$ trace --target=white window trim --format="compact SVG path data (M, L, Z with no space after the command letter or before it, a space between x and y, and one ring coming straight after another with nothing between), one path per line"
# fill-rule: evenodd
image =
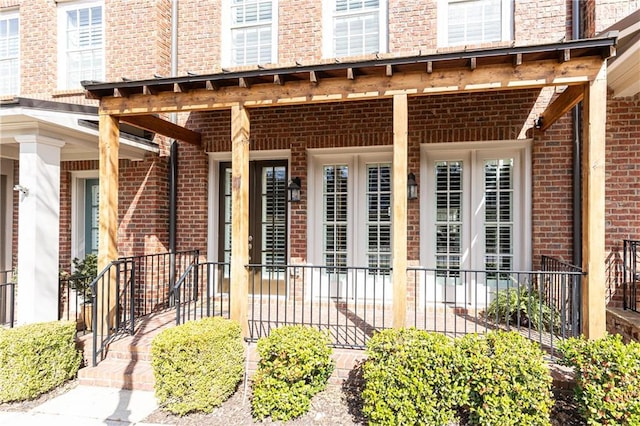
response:
M232 63L232 57L231 53L232 49L231 26L231 0L222 0L221 33L221 62L221 67L227 67L234 66ZM276 65L278 62L278 37L279 23L278 25L279 7L278 0L272 0L272 18L271 63ZM246 65L237 65L241 67Z
M328 149L316 149L308 150L308 172L307 179L308 183L307 214L307 263L323 266L322 251L322 243L323 239L322 230L322 165L327 164L345 164L349 166L348 199L349 213L365 211L361 207L366 179L363 172L367 163L379 163L383 162L392 164L392 147L358 147L360 148ZM366 221L356 217L350 217L347 226L347 264L353 266L366 266L365 258L354 259L354 253L366 254L367 248L364 230ZM357 179L357 186L355 180L354 175ZM355 229L356 226L363 229ZM391 203L393 204L393 193Z
M532 240L531 161L532 139L522 140L487 142L469 142L438 144L421 144L421 160L420 171L421 175L420 200L420 260L422 265L429 268L435 267L435 249L433 245L433 236L435 215L432 191L434 183L431 174L433 170L431 163L440 159L461 160L477 165L483 159L514 157L515 172L514 179L514 231L513 238L515 242L513 257L513 270L530 270L532 266ZM463 253L460 269L475 269L484 270L484 250L481 254L476 248L484 246L484 236L483 199L484 193L473 186L484 181L482 168L476 166L464 173L463 181L471 190L470 197L463 198L463 212L466 218L463 230ZM471 214L469 209L476 209ZM474 217L469 221L469 214Z
M322 21L323 29L322 51L323 59L332 58L336 57L333 47L333 41L334 37L333 24L334 10L335 0L323 0L323 17ZM388 0L380 0L379 7L379 49L378 53L388 53Z
M0 12L0 19L8 19L18 18L18 31L19 43L17 61L18 59L18 69L17 76L18 84L16 93L0 93L0 96L17 95L21 94L21 40L22 30L21 25L22 23L20 18L18 8L13 10L3 11Z
M100 0L78 0L76 1L58 1L57 20L57 31L58 35L57 39L58 59L58 77L57 82L58 86L58 90L64 90L81 89L81 87L67 87L67 72L68 70L66 56L67 52L66 47L66 11L84 8L88 8L98 6L102 7L102 40L103 74L103 80L106 74L105 35L105 10L104 1Z
M218 241L220 206L219 207L220 183L220 179L219 172L221 163L232 161L232 152L216 152L209 154L208 189L208 210L207 251L207 262L217 262L219 258L219 246ZM263 151L250 151L250 161L259 160L286 160L289 165L288 171L291 175L291 155L290 150L267 150ZM288 239L287 253L290 257L290 239ZM290 208L288 214L288 224L290 224Z
M77 258L82 259L85 255L85 199L86 195L84 186L87 179L99 179L99 170L88 170L86 171L77 171L71 172L71 259Z
M448 5L451 0L438 0L437 7L437 47L447 47L456 46L448 42ZM502 28L500 41L509 41L513 40L513 25L514 17L513 0L501 0L502 5L501 10L502 14L501 18ZM459 44L461 47L465 43ZM477 44L481 43L479 40Z

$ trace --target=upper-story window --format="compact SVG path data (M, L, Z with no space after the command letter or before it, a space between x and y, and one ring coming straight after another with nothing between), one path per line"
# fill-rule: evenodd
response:
M223 27L223 40L222 61L223 65L236 66L272 63L277 63L277 21L278 13L277 0L225 0L224 4Z
M513 24L513 13L512 0L438 0L438 46L445 46L468 45L504 41L512 40Z
M19 17L17 12L0 13L0 95L14 95L19 94Z
M58 85L60 89L72 89L81 87L80 82L84 80L104 80L105 71L104 56L104 10L102 1L77 1L79 2L62 3L59 7L58 17L59 51L59 68Z
M324 23L324 57L344 57L387 52L387 0L325 0Z

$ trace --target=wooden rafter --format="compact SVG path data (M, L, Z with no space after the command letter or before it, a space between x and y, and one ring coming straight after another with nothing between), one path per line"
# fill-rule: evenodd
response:
M136 127L174 139L180 140L193 145L199 146L201 143L201 134L175 124L152 115L140 115L136 116L122 116L119 121Z
M582 85L578 85L574 86L570 86L548 106L542 115L542 125L540 129L544 131L554 124L554 123L584 98L584 89Z
M553 85L570 85L583 84L593 79L600 68L602 61L599 57L588 57L561 63L551 60L524 63L517 67L502 64L481 66L472 71L468 68L444 70L435 70L430 74L419 72L394 73L392 77L377 75L363 75L353 81L342 78L327 77L320 80L315 72L310 72L310 81L293 81L283 86L256 84L250 88L222 87L214 94L210 91L197 89L184 93L161 92L151 97L141 94L133 94L125 98L102 97L100 110L102 114L131 115L223 109L227 109L241 101L247 107L257 107L385 98L400 94L415 96L449 93L465 93L482 91L536 88Z

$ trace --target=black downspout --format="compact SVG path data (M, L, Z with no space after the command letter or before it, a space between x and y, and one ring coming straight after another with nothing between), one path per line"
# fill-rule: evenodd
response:
M170 264L170 275L169 279L170 287L169 293L170 297L170 303L173 304L173 290L176 280L176 236L177 214L178 159L178 142L174 140L171 145L170 149L169 164L169 242Z
M582 104L581 102L572 109L573 139L573 177L572 181L573 187L573 254L572 264L582 268L582 186L581 171L582 167L581 158ZM582 33L581 23L582 13L579 0L573 0L572 4L573 8L572 13L572 40L579 39Z

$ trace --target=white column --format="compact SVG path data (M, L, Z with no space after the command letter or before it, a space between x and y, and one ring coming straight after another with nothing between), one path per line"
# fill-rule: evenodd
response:
M59 221L60 199L60 151L64 141L36 135L21 135L14 137L20 146L19 173L19 182L16 186L19 191L18 256L18 279L17 322L21 324L58 320Z

